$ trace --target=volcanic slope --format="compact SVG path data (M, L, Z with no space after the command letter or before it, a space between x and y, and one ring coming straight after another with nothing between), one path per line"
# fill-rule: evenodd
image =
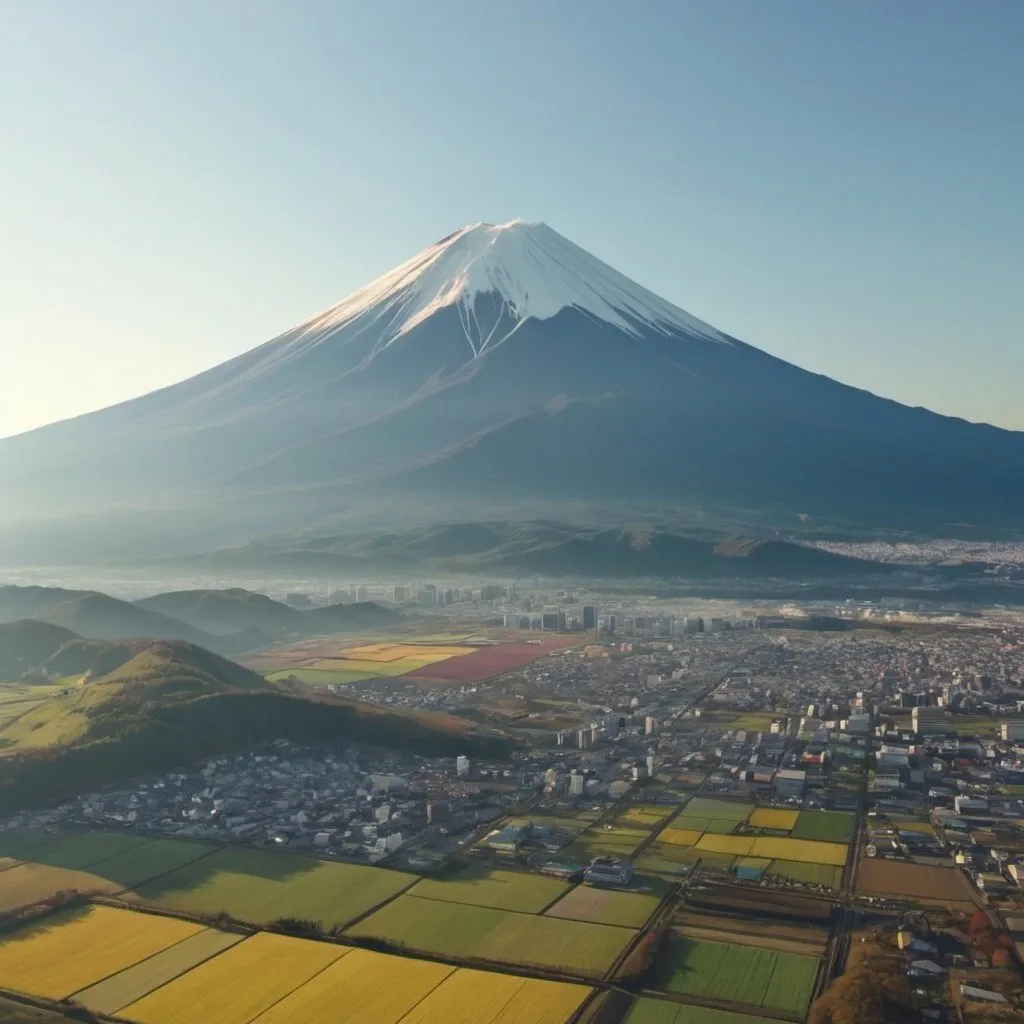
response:
M327 311L234 360L171 387L114 407L0 442L0 476L6 484L3 543L17 551L63 552L58 534L74 520L77 543L102 553L187 547L308 526L333 515L376 523L389 507L422 519L486 519L486 508L570 510L579 502L594 508L640 508L797 529L823 525L955 534L973 529L1019 529L1024 489L1024 435L900 405L795 367L717 331L623 276L547 226L514 221L503 225L478 224L456 231Z

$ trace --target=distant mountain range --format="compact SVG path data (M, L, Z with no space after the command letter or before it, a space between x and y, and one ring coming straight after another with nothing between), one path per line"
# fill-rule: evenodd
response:
M62 627L86 638L107 639L142 637L153 639L180 640L228 654L236 653L279 640L388 626L402 621L397 613L372 602L356 603L301 611L262 595L240 589L183 591L160 594L132 603L94 591L65 590L61 588L0 586L0 623L32 620Z
M8 564L181 554L337 522L349 529L402 529L445 522L548 518L613 526L655 518L670 525L697 522L790 533L1010 536L1024 531L1024 435L904 406L793 366L723 333L636 284L543 224L477 224L452 233L334 307L249 352L186 381L120 405L0 442L0 560Z
M293 572L368 574L380 571L423 571L568 576L599 578L672 578L703 579L723 577L835 577L894 572L893 568L788 542L735 536L720 538L689 537L661 530L572 527L553 522L501 522L452 523L388 533L344 534L316 533L267 540L217 552L208 559L214 566Z

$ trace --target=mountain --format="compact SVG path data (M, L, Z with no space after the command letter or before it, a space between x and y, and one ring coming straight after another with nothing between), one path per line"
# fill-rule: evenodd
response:
M0 586L0 623L29 619L61 626L81 636L102 639L140 636L213 645L215 641L210 635L181 621L96 591L82 591L43 587Z
M17 680L25 673L38 668L70 641L77 640L77 634L60 626L29 619L0 624L0 682Z
M466 722L438 714L401 712L270 682L260 676L209 651L180 641L150 640L129 644L90 642L93 674L0 727L0 812L37 804L150 773L174 769L223 752L247 748L279 737L326 742L354 741L429 754L496 754L508 752L505 740L478 733ZM105 661L116 666L102 675L94 670Z
M456 523L388 533L310 535L269 540L215 553L210 560L218 566L301 572L359 572L420 570L441 572L510 573L608 578L654 577L696 579L727 577L829 577L894 573L897 569L788 542L736 536L721 538L691 537L661 530L572 527L552 522Z
M258 630L266 640L290 636L309 636L363 629L392 626L401 622L400 615L373 602L360 602L313 609L296 609L261 594L239 588L230 588L223 590L194 590L163 593L135 602L139 607L173 617L207 633L236 635L242 631Z
M455 231L337 305L259 347L197 376L126 403L0 442L0 477L5 483L0 559L65 558L194 551L331 522L387 530L442 522L548 518L620 524L653 514L665 521L715 521L785 530L888 531L953 536L1020 532L1024 482L1024 435L904 406L798 368L717 330L623 276L547 226L516 221L501 225L478 224Z

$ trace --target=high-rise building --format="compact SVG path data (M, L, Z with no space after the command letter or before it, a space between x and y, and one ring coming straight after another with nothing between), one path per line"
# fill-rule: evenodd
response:
M368 588L364 585L358 585L356 588L355 597L357 602L364 602L368 600L369 596Z
M1018 723L1011 723L1003 722L1000 728L1001 739L1005 742L1017 741L1024 738L1024 724Z
M651 735L656 731L657 725L656 717L648 716L645 719L645 735Z
M913 731L918 735L927 736L943 735L948 729L948 721L945 709L936 707L914 707L911 715Z
M571 796L582 796L584 791L584 776L578 772L574 770L570 775L569 792Z
M593 630L597 628L597 608L593 605L584 605L582 611L582 627L584 631Z
M544 612L542 618L542 628L546 630L558 630L559 621L558 612Z
M567 628L567 616L565 611L560 609L557 613L557 630L561 632L565 632Z
M456 760L456 768L458 776L464 778L469 776L470 770L470 765L469 758L463 755L459 755Z
M617 624L617 617L614 613L607 616L607 631L610 633L615 633Z
M395 585L393 592L393 601L397 604L405 603L409 598L408 587L403 585Z

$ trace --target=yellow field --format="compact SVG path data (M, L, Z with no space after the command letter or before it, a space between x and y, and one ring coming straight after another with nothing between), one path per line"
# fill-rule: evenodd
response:
M632 823L643 826L654 827L661 823L671 812L671 808L657 808L631 807L618 815L616 820Z
M663 830L657 837L658 841L679 846L695 846L700 839L702 834L699 830L682 829L670 827Z
M703 852L727 854L737 856L747 856L751 854L755 840L748 836L737 836L705 834L696 845L696 849Z
M464 968L458 970L402 1019L402 1024L564 1024L589 994L590 989L580 985L523 978Z
M451 966L383 954L356 948L258 1017L252 1024L332 1024L342 1018L346 1024L394 1024L456 970Z
M408 657L389 661L374 661L363 659L352 659L340 658L319 660L305 667L313 670L326 671L363 672L370 677L377 676L392 677L423 668L433 663L423 659Z
M760 837L753 840L753 847L748 853L755 857L839 866L845 865L848 848L845 844L787 838Z
M789 831L795 826L799 815L799 811L765 808L759 808L752 813L748 821L751 826Z
M65 911L6 936L0 947L0 987L44 998L62 999L203 930L204 926L175 919L100 906L91 906Z
M261 932L158 989L120 1011L118 1016L145 1024L194 1024L200 1018L204 1024L246 1024L301 986L329 965L350 952L348 947Z
M471 647L406 644L370 644L346 649L341 652L341 658L375 662L388 662L406 659L422 660L426 663L433 663L472 653L477 649Z
M22 863L0 871L0 911L12 910L51 896L62 890L76 889L83 893L112 893L122 890L124 886L84 871L78 871L32 863Z

